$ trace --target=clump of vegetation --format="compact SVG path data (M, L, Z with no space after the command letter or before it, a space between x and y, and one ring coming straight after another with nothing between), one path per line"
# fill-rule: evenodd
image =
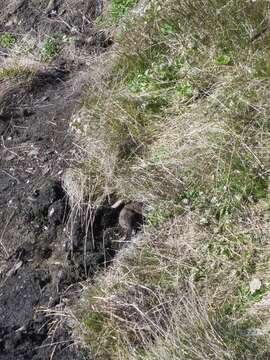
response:
M41 49L41 57L43 61L48 61L52 59L56 56L59 51L60 46L61 42L61 38L58 34L58 36L51 36L46 39Z
M112 22L116 24L117 24L122 17L126 14L128 10L135 6L137 4L138 0L113 0L111 3L111 10L110 10Z
M218 55L217 62L220 65L232 65L232 60L230 56L225 54L223 54L219 56Z
M16 43L16 39L14 35L8 32L1 34L0 37L0 46L4 47L5 48L12 48L15 43Z
M36 71L27 67L24 67L19 65L15 65L15 66L4 67L0 69L0 80L13 80L15 79L16 81L20 79L23 80L31 79L33 77L36 72Z

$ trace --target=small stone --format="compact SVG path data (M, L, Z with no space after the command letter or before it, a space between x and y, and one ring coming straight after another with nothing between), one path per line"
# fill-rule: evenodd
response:
M205 218L201 218L199 222L200 224L201 225L205 225L209 224L209 223L208 219L204 217Z
M51 12L49 14L50 17L54 17L57 16L57 11L55 10L51 10Z
M53 214L54 214L55 210L52 206L50 210L49 209L49 214L48 214L50 218Z
M32 150L27 154L30 156L37 156L39 152L40 151L36 148Z
M219 227L215 227L213 230L214 235L215 234L218 234L220 230L220 228Z
M251 280L249 286L251 294L253 294L262 287L262 283L260 279L256 278L255 278Z
M212 197L211 202L210 200L211 204L217 204L218 200L217 197Z

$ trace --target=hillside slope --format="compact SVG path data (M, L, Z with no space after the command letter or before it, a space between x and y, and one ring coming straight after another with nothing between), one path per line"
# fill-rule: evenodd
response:
M270 43L269 2L260 0L111 0L3 0L0 17L0 220L2 227L0 234L0 360L86 359L117 360L199 360L270 359L269 323L270 289L270 201L269 192L270 150ZM134 202L145 212L137 214L143 224L125 225L123 211Z

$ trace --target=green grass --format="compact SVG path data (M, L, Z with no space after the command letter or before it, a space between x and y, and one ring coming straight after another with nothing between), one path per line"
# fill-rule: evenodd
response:
M110 12L112 21L114 24L117 24L124 15L132 8L137 4L138 0L112 0L111 4L111 8Z
M91 312L89 315L85 320L85 325L87 328L95 333L99 333L105 329L103 329L104 325L104 319L100 313Z
M57 35L53 36L48 37L46 40L45 40L41 49L41 57L43 61L49 61L53 59L58 53L60 48L61 41L61 36Z
M218 55L217 62L220 65L232 65L232 60L230 56L225 54L223 54L219 56Z
M7 67L3 68L0 69L0 80L14 80L18 81L19 79L21 80L25 80L29 79L29 80L34 76L35 72L35 71L30 69L26 67L23 67L18 65L18 66Z
M12 48L15 43L16 43L16 39L14 35L8 32L1 34L0 37L0 46L4 47L5 48Z

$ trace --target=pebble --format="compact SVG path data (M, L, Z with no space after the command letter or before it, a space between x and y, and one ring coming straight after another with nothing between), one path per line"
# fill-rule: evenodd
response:
M260 279L258 278L253 278L250 282L249 286L251 294L253 294L262 287L262 283Z

